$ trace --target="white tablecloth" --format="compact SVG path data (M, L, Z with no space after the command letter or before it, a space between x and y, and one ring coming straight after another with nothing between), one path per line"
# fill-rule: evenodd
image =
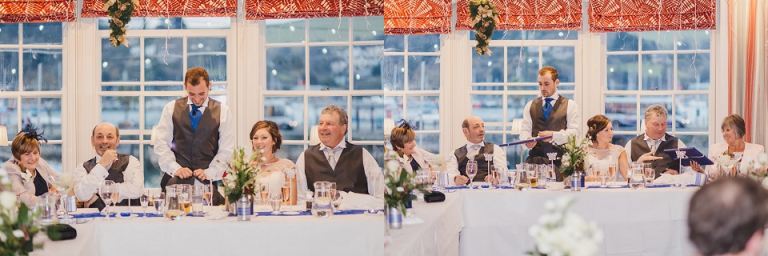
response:
M538 221L538 217L545 213L544 202L565 195L572 195L576 200L571 210L587 220L596 222L605 235L604 241L601 246L601 255L694 255L694 250L687 238L686 219L689 199L697 188L656 188L643 190L615 189L591 189L579 192L535 190L527 191L503 190L478 190L472 191L462 190L464 217L464 227L461 233L460 243L461 255L522 255L533 248L534 242L528 231L529 227Z
M379 215L338 215L327 218L319 218L312 216L260 216L252 217L251 221L237 221L235 217L216 220L188 217L182 221L171 221L164 218L135 218L106 221L102 217L88 223L72 225L79 231L77 239L69 241L47 242L43 251L36 251L34 255L131 255L302 255L384 255L384 215Z
M440 255L445 256L458 255L459 249L459 234L463 225L461 193L446 193L446 199L444 202L432 203L428 203L421 201L413 203L414 216L425 222L412 225L404 225L401 229L389 231L392 238L391 244L387 245L385 249L385 255L393 256L424 255Z

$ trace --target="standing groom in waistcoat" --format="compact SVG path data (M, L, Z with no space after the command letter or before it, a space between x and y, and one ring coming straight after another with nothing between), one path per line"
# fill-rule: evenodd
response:
M500 147L492 143L484 141L485 130L483 120L475 115L466 119L462 123L462 130L464 135L467 140L467 144L455 150L454 153L446 164L446 170L450 180L453 184L460 185L468 184L469 179L465 169L470 158L476 161L478 168L477 173L473 180L480 182L484 181L489 182L486 178L488 174L488 162L484 154L492 154L493 156L490 162L493 167L498 171L507 168L506 154Z
M314 191L314 181L325 181L336 182L338 191L353 192L359 194L368 194L378 198L383 198L384 186L381 169L375 159L365 148L350 143L344 139L347 132L348 118L346 111L341 107L334 105L329 105L322 110L319 120L318 133L321 143L310 147L299 156L296 162L298 196L304 198L307 191Z
M541 96L528 103L525 107L523 113L523 121L519 140L526 140L534 137L549 136L553 138L535 142L526 143L525 146L530 149L529 155L526 162L540 164L550 163L547 153L556 152L559 160L562 156L563 152L557 147L553 143L558 145L565 144L569 136L576 136L580 138L580 128L581 120L576 102L561 95L557 92L557 88L560 82L557 69L550 66L545 66L538 72L538 80ZM556 172L558 182L563 178L559 171ZM560 166L560 160L554 161L556 168Z
M106 179L120 184L119 189L119 196L120 200L116 205L128 205L128 200L122 199L131 199L131 205L139 205L138 197L143 193L144 175L142 166L139 160L135 156L118 154L115 149L118 147L120 140L119 131L117 127L110 123L105 122L95 126L92 132L91 141L93 147L96 152L96 156L90 160L86 161L76 168L76 174L82 178L75 187L75 195L79 200L84 202L85 208L97 208L101 211L106 206L98 194L99 189L101 185Z
M226 169L226 164L230 161L235 145L235 127L228 107L207 96L211 86L207 71L199 67L195 67L188 70L184 79L184 88L188 96L169 102L164 108L157 127L157 142L154 147L163 176L160 185L164 192L166 185L179 184L208 184L212 181L220 180ZM225 202L216 188L213 188L213 204L217 205Z

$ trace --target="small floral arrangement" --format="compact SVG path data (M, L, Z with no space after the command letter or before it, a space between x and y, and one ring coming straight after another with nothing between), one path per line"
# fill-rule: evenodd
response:
M768 175L768 154L762 153L754 157L747 157L741 162L740 169L741 172L762 182Z
M432 155L434 156L429 156L424 159L429 163L429 164L434 166L437 170L438 172L442 172L443 168L446 164L449 158L445 156L441 155Z
M584 255L589 256L598 254L599 246L603 239L603 234L595 222L588 222L576 214L568 211L574 200L572 196L563 196L553 200L545 202L545 207L548 213L538 218L538 224L534 225L529 228L529 233L534 239L536 243L534 250L528 253L528 255Z
M413 181L417 174L416 171L409 173L402 168L396 152L388 148L388 145L385 149L385 156L388 155L390 160L386 161L385 166L385 178L384 182L386 187L385 195L384 196L387 207L400 209L405 216L406 212L406 205L416 197L411 192L418 190L425 194L429 193L426 183L415 183Z
M574 134L573 136L569 136L566 143L562 145L557 145L563 152L561 163L559 170L564 176L571 176L575 172L584 170L585 158L587 154L586 145L587 147L587 138L585 138L578 140Z
M727 154L722 154L724 155L720 155L716 160L720 166L733 166L738 163L738 159L733 158L731 155Z
M80 176L71 171L65 171L60 175L52 179L51 184L57 189L62 192L67 192L75 186L80 180Z
M499 22L498 17L498 13L495 8L495 5L489 0L471 0L469 4L471 23L475 31L475 38L477 42L476 51L479 55L492 54L492 52L488 47L496 25Z
M10 191L10 183L7 172L3 169L0 169L0 200L0 255L27 255L34 249L42 249L43 243L33 243L32 239L41 229L34 221L35 214L23 203L19 203L15 194Z
M251 154L250 158L246 159L244 148L238 147L233 153L233 160L227 164L228 167L223 176L223 184L225 188L224 193L230 203L235 202L245 195L253 196L255 193L255 179L259 171L258 167L265 159L262 158L263 150L256 151Z
M110 41L112 45L116 47L122 45L129 47L129 42L125 36L127 31L126 28L126 24L130 22L132 14L138 4L138 0L105 0L104 11L108 13L110 28L112 31L110 34Z

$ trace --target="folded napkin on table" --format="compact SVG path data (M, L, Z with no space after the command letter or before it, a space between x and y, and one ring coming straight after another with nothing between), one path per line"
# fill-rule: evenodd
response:
M351 192L341 192L342 197L342 201L339 207L340 210L363 209L380 209L383 207L384 203L383 199L376 198L370 195L366 194L359 194Z
M706 180L706 175L696 172L691 171L678 175L662 174L659 178L655 179L653 183L654 185L671 184L675 184L692 185L701 186Z

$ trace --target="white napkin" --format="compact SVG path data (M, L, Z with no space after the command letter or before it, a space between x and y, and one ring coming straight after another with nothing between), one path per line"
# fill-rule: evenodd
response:
M658 178L654 180L654 184L679 184L690 185L688 184L701 185L705 179L706 180L705 175L695 172L690 171L679 175L663 174Z
M351 192L341 192L342 197L342 201L339 206L340 210L365 209L382 209L384 205L383 199L376 198L370 195L366 194L359 194Z

